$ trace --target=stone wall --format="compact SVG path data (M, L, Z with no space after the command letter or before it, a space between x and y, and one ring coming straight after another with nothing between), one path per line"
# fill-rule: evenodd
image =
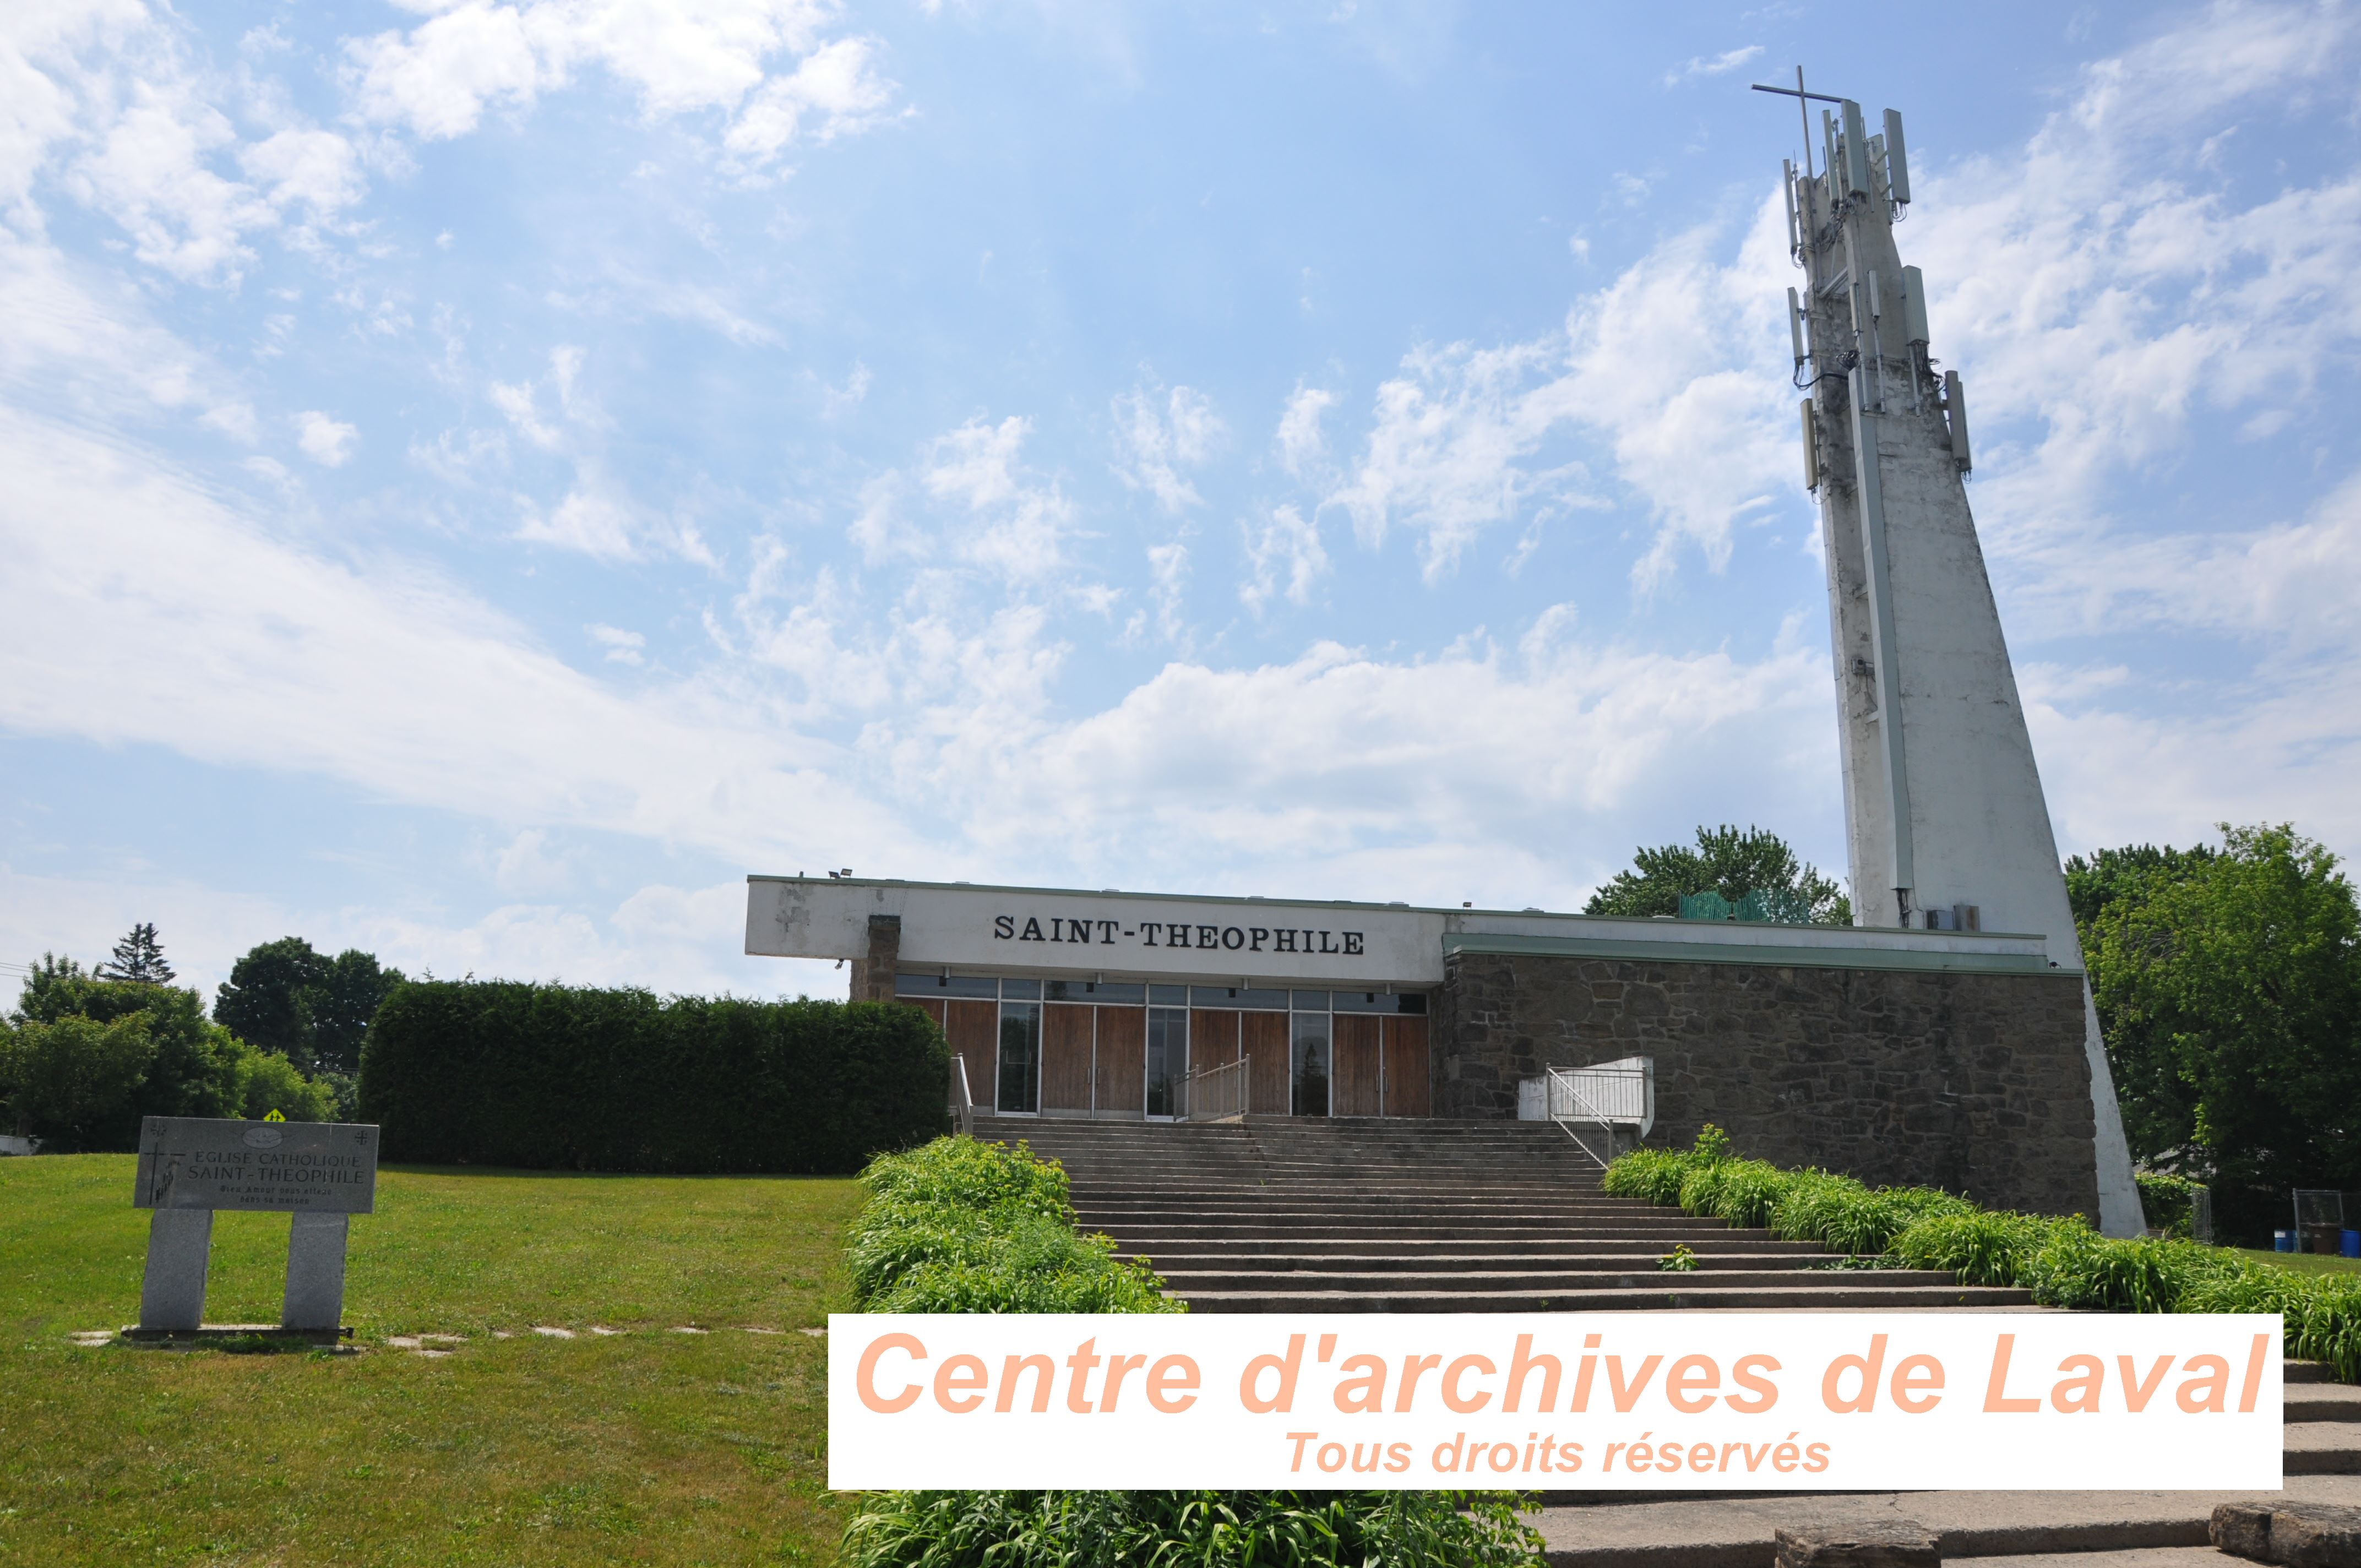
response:
M868 917L868 955L852 960L847 999L851 1001L889 1002L895 999L901 943L901 917L880 915Z
M1686 1146L1708 1121L1727 1129L1741 1153L1784 1166L1818 1165L1873 1183L1934 1184L1992 1206L2097 1217L2097 1185L2080 974L1927 972L1535 956L1454 954L1435 1004L1434 1113L1463 1118L1514 1117L1518 1080L1556 1068L1645 1054L1655 1058L1656 1117L1649 1146Z

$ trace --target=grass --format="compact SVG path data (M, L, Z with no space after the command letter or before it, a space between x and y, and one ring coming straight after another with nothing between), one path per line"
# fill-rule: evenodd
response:
M2348 1259L2338 1255L2296 1253L2281 1253L2268 1249L2228 1249L2243 1256L2266 1265L2279 1266L2299 1274L2334 1275L2361 1273L2361 1259Z
M810 1563L832 1560L842 1520L825 1483L824 1340L794 1332L849 1306L840 1237L861 1198L850 1179L609 1177L391 1168L380 1171L378 1212L353 1220L346 1311L361 1354L77 1348L68 1336L135 1319L148 1214L130 1208L131 1157L85 1156L0 1160L0 1561L56 1564L356 1565ZM285 1215L217 1215L206 1320L275 1322L284 1270ZM386 1348L387 1336L463 1334L447 1359ZM533 1335L534 1325L573 1328L573 1341Z

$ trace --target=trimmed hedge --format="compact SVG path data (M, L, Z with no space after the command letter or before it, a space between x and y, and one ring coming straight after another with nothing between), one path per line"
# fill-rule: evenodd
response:
M848 1568L1071 1568L1077 1564L1138 1564L1145 1568L1256 1568L1280 1563L1308 1567L1528 1568L1540 1559L1541 1539L1519 1516L1515 1493L1414 1492L1017 1491L976 1489L871 1493L847 1529L841 1556ZM1119 1261L1108 1238L1076 1234L1063 1168L1031 1153L955 1135L873 1163L862 1179L872 1196L851 1230L846 1255L856 1299L866 1311L1179 1312L1145 1260Z
M2062 1219L1982 1209L1964 1199L1927 1188L1870 1188L1856 1180L1817 1169L1793 1171L1732 1156L1726 1134L1708 1125L1691 1151L1643 1149L1614 1160L1604 1177L1604 1190L1768 1229L1782 1239L1811 1241L1853 1255L1890 1255L1905 1267L1951 1270L1963 1283L2028 1288L2037 1304L2119 1312L2278 1312L2284 1317L2286 1355L2324 1362L2340 1381L2361 1382L2361 1275L2302 1275L2188 1240L2103 1238L2079 1214Z
M917 1145L945 1131L949 1055L941 1032L920 1009L895 1004L657 997L651 992L498 981L409 981L392 991L373 1019L360 1068L359 1116L382 1124L384 1157L414 1162L631 1172L841 1174L857 1170L873 1154Z

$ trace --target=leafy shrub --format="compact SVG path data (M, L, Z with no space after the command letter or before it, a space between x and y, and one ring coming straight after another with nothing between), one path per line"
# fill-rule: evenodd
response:
M28 1021L11 1026L0 1024L0 1097L5 1100L17 1132L37 1136L54 1153L108 1147L124 1125L137 1127L135 1098L157 1053L145 1014L134 1013L104 1025L83 1016L65 1016L51 1024Z
M1952 1270L1964 1284L2012 1286L2024 1277L2033 1256L2044 1246L2056 1222L2012 1212L1972 1211L1968 1212L1932 1214L1906 1227L1895 1239L1894 1252L1907 1268Z
M1689 1154L1660 1149L1639 1149L1612 1160L1602 1179L1602 1190L1609 1196L1635 1199L1670 1207L1679 1203L1682 1187L1693 1163Z
M1030 1312L1159 1312L1184 1310L1183 1304L1162 1296L1162 1282L1143 1262L1120 1260L1107 1237L1077 1235L1071 1223L1064 1170L1020 1145L1016 1148L949 1135L903 1155L880 1157L862 1175L872 1197L849 1234L846 1256L857 1302L871 1311Z
M1529 1564L1539 1556L1540 1538L1520 1519L1514 1494L1458 1492L888 1491L869 1495L845 1534L841 1560L851 1568L1062 1568L1076 1564L1132 1563L1146 1568L1248 1568L1282 1563L1321 1568L1400 1563L1493 1568ZM1064 1170L1029 1150L948 1135L906 1153L875 1158L862 1176L871 1198L850 1233L846 1256L857 1302L870 1311L1058 1312L1179 1312L1144 1260L1117 1260L1108 1238L1074 1234Z
M2146 1222L2149 1226L2163 1231L2169 1238L2190 1239L2192 1234L2193 1195L2199 1184L2185 1178L2160 1173L2139 1172L2136 1176Z
M917 1145L945 1130L949 1052L939 1029L918 1008L885 1003L655 997L652 992L511 982L428 981L398 985L370 1023L358 1081L360 1115L381 1124L387 1159L616 1171L837 1173L857 1170L872 1154Z
M874 1494L847 1530L843 1560L849 1568L1060 1568L1086 1564L1137 1564L1144 1568L1221 1568L1286 1564L1292 1568L1360 1568L1365 1564L1436 1565L1440 1568L1523 1568L1540 1557L1541 1538L1520 1519L1511 1495L1449 1492L1347 1492L1344 1493L1160 1491L1113 1492L934 1491Z
M1711 1161L1694 1152L1642 1150L1615 1160L1605 1175L1606 1190L1748 1223L1758 1212L1782 1239L1814 1241L1852 1255L1823 1266L1881 1265L1885 1253L1905 1267L1949 1269L1965 1283L2027 1288L2041 1305L2120 1312L2278 1313L2283 1318L2286 1355L2323 1362L2340 1381L2361 1382L2361 1275L2305 1276L2184 1239L2101 1237L2080 1215L2062 1219L1979 1209L1966 1200L1928 1188L1870 1189L1854 1179L1815 1169L1791 1172L1729 1155L1726 1147Z
M305 1077L288 1058L279 1053L247 1049L241 1056L238 1071L239 1114L250 1120L263 1120L274 1110L290 1122L322 1122L335 1119L337 1113L336 1094L333 1085Z

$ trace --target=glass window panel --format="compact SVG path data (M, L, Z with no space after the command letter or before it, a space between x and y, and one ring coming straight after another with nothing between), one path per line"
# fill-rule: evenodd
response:
M1003 1003L1000 1008L1000 1033L996 1079L995 1109L1005 1113L1032 1113L1038 1110L1038 1093L1041 1007L1038 1003Z
M1115 983L1055 980L1045 982L1046 999L1055 1001L1085 1002L1107 1004L1136 1004L1144 1001L1145 986L1136 983Z
M1296 1014L1290 1023L1290 1110L1297 1116L1327 1116L1330 1113L1330 1048L1331 1019L1327 1014Z
M1183 1006L1190 1002L1189 988L1181 985L1152 984L1148 987L1148 1000L1151 1003L1162 1005Z
M994 997L997 992L997 981L988 977L959 976L944 976L936 974L897 973L895 981L896 996L925 997Z
M1292 1006L1296 1011L1324 1012L1329 1011L1331 993L1325 991L1311 991L1298 990L1291 992Z
M1037 981L1005 980L1001 982L1001 994L1004 999L1031 1001L1039 999L1041 995L1041 982Z
M1288 1007L1288 992L1277 989L1239 989L1235 993L1236 1000L1230 1004L1243 1008L1257 1010L1286 1011Z
M1423 993L1339 992L1334 994L1333 1008L1334 1012L1422 1014L1427 1011L1427 999Z

